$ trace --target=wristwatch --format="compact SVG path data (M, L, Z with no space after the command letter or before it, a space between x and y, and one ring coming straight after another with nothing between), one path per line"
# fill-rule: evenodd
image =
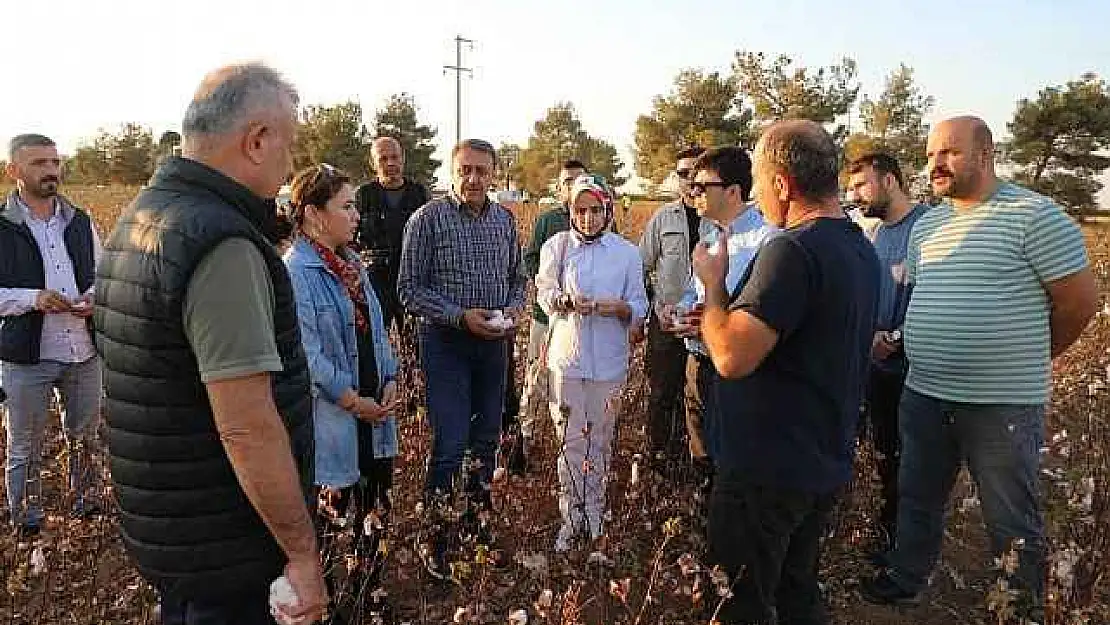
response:
M889 338L890 342L894 343L898 343L902 342L903 338L903 334L901 329L895 329L889 333Z

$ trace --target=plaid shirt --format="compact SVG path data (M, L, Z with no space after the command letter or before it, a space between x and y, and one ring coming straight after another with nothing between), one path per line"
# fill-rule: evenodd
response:
M405 226L398 279L398 294L402 304L409 312L432 324L461 327L464 310L471 308L498 309L523 307L525 279L520 269L521 255L514 218L506 209L494 202L487 202L485 210L476 217L462 207L453 193L441 199L432 200L414 213Z

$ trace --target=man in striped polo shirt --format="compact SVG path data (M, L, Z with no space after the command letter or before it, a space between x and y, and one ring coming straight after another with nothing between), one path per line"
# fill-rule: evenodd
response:
M1097 294L1081 231L1052 200L996 177L993 162L994 147L989 128L979 118L959 117L939 123L928 138L928 164L933 190L947 200L921 217L912 231L907 254L907 276L913 289L904 329L909 369L900 409L902 450L896 544L887 571L864 585L863 594L870 601L893 604L914 602L926 583L940 552L947 502L961 463L966 462L977 486L994 553L1016 548L1021 560L1013 582L1030 596L1034 618L1042 611L1045 574L1043 521L1038 500L1039 450L1043 441L1044 415L1050 387L1050 359L1063 353L1077 338L1095 312Z

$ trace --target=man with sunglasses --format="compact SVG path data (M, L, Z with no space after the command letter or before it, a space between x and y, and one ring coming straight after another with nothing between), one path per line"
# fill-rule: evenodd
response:
M650 461L658 468L687 455L685 417L681 415L687 356L687 351L682 339L667 331L672 320L660 315L664 306L674 306L682 297L691 274L690 255L698 241L701 218L694 207L689 187L691 167L703 150L695 146L680 151L677 156L676 174L679 188L679 200L659 208L645 226L639 245L643 262L648 293L655 314L650 315L647 327L647 348L645 365L649 381L650 394L648 428ZM703 455L696 449L694 455Z
M556 188L559 204L540 215L535 222L531 239L524 250L522 260L529 279L534 280L539 270L540 254L543 244L554 235L570 229L569 203L571 189L575 180L581 175L588 173L588 168L579 160L571 159L564 162L560 170ZM531 439L536 411L532 406L532 398L537 389L531 388L527 375L520 402L520 432L509 455L508 469L515 474L523 474L527 469L527 451ZM533 367L533 362L541 353L548 334L548 317L538 303L533 303L532 320L527 350L528 368ZM540 415L545 408L540 407Z
M763 242L779 230L765 221L757 206L749 201L752 188L751 160L743 148L729 146L710 149L696 163L697 176L689 187L694 206L702 218L701 237L711 248L728 255L726 287L731 293L736 288ZM671 327L675 334L683 338L690 353L686 374L687 427L690 438L691 453L712 476L712 459L720 454L717 427L717 412L711 398L717 374L704 343L700 339L700 309L705 303L705 285L692 274L682 299L676 307L663 306L665 316L677 320Z

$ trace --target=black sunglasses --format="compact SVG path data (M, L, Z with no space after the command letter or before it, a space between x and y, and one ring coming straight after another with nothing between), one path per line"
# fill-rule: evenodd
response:
M679 178L683 180L687 180L692 174L693 170L689 169L680 169L676 170L676 174Z
M692 196L699 196L706 192L708 188L714 187L727 188L733 184L722 181L707 181L705 182L691 182L689 186L689 194Z

